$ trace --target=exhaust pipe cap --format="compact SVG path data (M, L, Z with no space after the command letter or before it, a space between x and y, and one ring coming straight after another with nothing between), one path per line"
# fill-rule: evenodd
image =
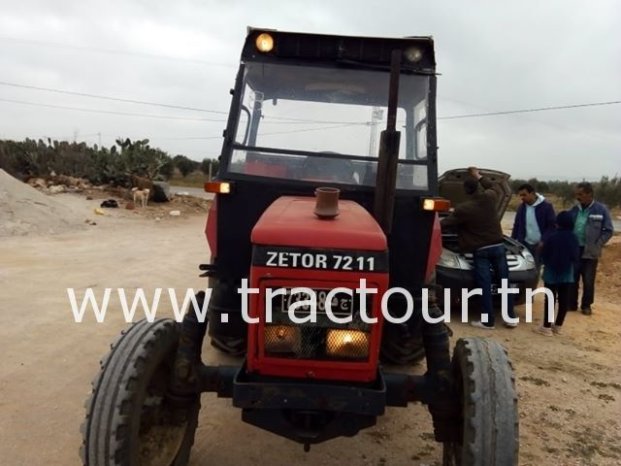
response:
M332 219L339 215L338 203L339 199L340 191L338 188L330 187L319 187L315 190L316 202L316 207L315 205L314 213L318 218L327 220Z

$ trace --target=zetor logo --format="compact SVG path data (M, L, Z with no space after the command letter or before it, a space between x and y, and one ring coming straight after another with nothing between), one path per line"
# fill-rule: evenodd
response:
M327 269L327 255L323 254L317 254L294 252L281 252L267 251L267 255L266 266L277 267L287 267L318 268Z
M386 252L376 251L363 251L321 250L320 251L296 248L294 249L258 246L253 249L253 265L267 267L313 269L364 272L387 272L388 257Z
M282 252L267 251L267 257L266 266L277 267L307 268L322 269L349 270L374 270L374 257L369 257L365 258L361 257L354 258L353 256L332 254L331 255L318 253Z

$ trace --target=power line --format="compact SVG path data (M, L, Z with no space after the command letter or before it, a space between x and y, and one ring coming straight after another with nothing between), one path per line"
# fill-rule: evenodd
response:
M0 81L0 85L5 86L28 89L84 97L144 105L217 114L228 115L226 111L208 109L196 107L185 106L133 99L122 98L53 88L44 87ZM619 104L621 101L609 101L605 102L600 102L559 106L540 107L525 109L488 112L436 117L439 120L459 119L524 113L528 113L557 110ZM307 119L290 117L268 117L274 120L286 122L293 124L293 122L327 124L327 123L342 124L368 124L368 121L352 122L345 122ZM206 120L209 121L226 121L224 120ZM275 123L267 121L263 123Z
M358 123L353 123L345 123L322 127L310 128L295 130L284 131L272 132L261 133L261 136L277 135L284 134L298 133L315 131L322 130L333 129L345 127L356 126L361 125Z
M227 115L228 112L195 107L184 106L132 99L107 96L96 94L73 91L14 83L4 81L0 81L0 85L63 94L106 100L176 109L193 111L216 114ZM539 112L566 109L590 107L619 104L621 101L609 101L607 102L600 102L559 106L541 107L526 109L488 112L437 117L438 120L462 119L480 117ZM278 121L264 121L264 123L286 123L290 124L303 123L330 124L328 123L353 125L357 124L364 125L368 124L368 121L360 122L345 122L307 119L290 117L270 117L270 119ZM67 107L63 108L71 110L91 111L99 113L110 113L105 111L78 109ZM136 114L120 113L116 113L131 116L140 116ZM219 121L223 122L226 120L205 120L199 121ZM179 116L171 119L181 119Z
M215 114L228 115L227 111L212 110L203 108L175 105L156 102L107 96L98 94L87 93L53 88L44 87L0 81L0 85L6 86L69 95L128 103L178 109ZM288 117L267 117L276 121L264 121L263 124L302 124L306 123L327 124L359 124L361 125L368 124L368 122L350 122L334 121L318 120ZM210 121L217 121L226 122L224 118L223 120L207 120Z
M183 58L139 52L101 48L60 43L48 42L4 36L0 36L1 40L40 46L66 48L84 52L93 51L101 53L125 55L153 59L159 59L194 63L212 66L235 67L236 65L227 63L211 62L203 60ZM537 112L566 109L599 106L619 104L621 101L604 102L535 108L459 115L443 116L437 117L438 120L460 119ZM1 85L34 89L80 96L147 105L154 105L163 107L222 114L226 115L228 112L180 106L128 99L116 98L84 93L10 83L0 82ZM314 123L333 123L326 121L297 119L293 118L281 118L275 117L272 119L287 121L296 121ZM78 109L66 107L64 109L96 112L92 110ZM121 113L115 113L124 115L139 116L133 114ZM111 113L103 111L96 111L100 113ZM14 101L17 103L34 104ZM183 118L170 118L174 120ZM214 120L201 120L205 121L216 121ZM52 106L40 104L42 106ZM367 124L361 122L357 124Z
M49 92L92 98L138 104L226 115L229 112L193 107L183 106L131 99L122 98L51 88L0 81L0 85ZM160 119L215 122L223 123L227 120L221 119L196 118L147 114L114 111L38 103L12 99L6 99L0 98L0 101L18 104L85 112L117 115ZM439 116L438 120L458 119L526 113L599 106L619 104L621 101L602 102L544 107L525 109L446 116ZM264 121L264 124L272 123L293 124L324 124L333 123L337 126L313 128L266 133L263 135L283 134L318 130L357 125L368 125L369 121L357 121L351 122L306 119L289 117L268 117L276 121ZM212 137L192 137L179 139L216 139L222 136Z
M0 81L0 85L5 86L49 92L84 97L129 103L144 105L155 106L176 109L180 109L200 112L218 114L227 115L229 112L193 107L183 106L131 99L107 96L95 94L65 90L53 88L35 86L15 83L10 82ZM222 122L226 120L218 120Z
M225 120L221 120L202 118L198 118L160 115L135 113L126 112L110 111L95 109L91 109L79 107L74 107L58 105L46 104L25 101L0 98L0 101L5 102L34 106L67 110L116 115L150 118L174 120L202 121L222 123Z
M437 120L443 119L443 120L468 118L503 115L524 113L528 113L575 108L599 106L619 104L621 103L621 101L607 101L609 102L604 102L580 104L534 108L529 109L513 110L492 112L471 114L456 115L450 116L438 117Z
M0 102L4 102L49 108L95 113L150 118L176 120L199 121L225 123L226 119L195 118L191 117L171 116L137 113L113 111L58 105L37 103L33 102L11 99L0 98ZM280 124L297 124L306 123L311 124L324 123L335 123L348 126L355 125L365 125L369 122L353 122L331 121L313 120L293 119L293 121L281 121ZM300 130L292 130L292 132L296 132ZM279 117L273 117L275 120ZM313 128L316 130L321 128Z
M474 117L494 116L499 115L513 114L535 112L586 107L620 104L621 101L611 101L607 102L580 104L561 106L536 108L520 110L504 111L460 115L441 117L437 117L438 120L443 119L458 119ZM352 122L348 123L344 123L340 125L317 128L302 129L298 130L284 131L268 133L263 133L262 136L280 134L284 134L311 131L356 125L359 124L369 124L370 122L361 123ZM215 136L211 137L199 137L177 138L180 140L190 140L213 139L219 138L222 136Z
M0 40L21 43L28 45L32 45L56 48L72 49L81 52L93 52L118 55L124 55L142 58L193 63L203 65L235 68L237 64L230 63L214 62L203 60L177 57L140 52L136 52L114 49L108 49L89 46L83 46L70 44L39 41L30 39L24 39L5 36L0 36Z
M328 126L311 128L283 131L260 133L261 137L265 136L285 134L298 133L332 129L340 128L345 127L355 126L360 125L357 123L344 123L340 124ZM166 138L161 138L159 139L172 140L200 140L221 139L222 137L221 135L219 136L193 137Z

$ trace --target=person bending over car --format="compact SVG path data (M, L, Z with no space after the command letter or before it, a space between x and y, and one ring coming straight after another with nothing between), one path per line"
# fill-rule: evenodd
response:
M463 187L468 199L464 202L456 206L452 213L441 221L442 229L454 228L457 232L459 246L461 253L472 253L474 262L474 276L476 286L482 290L481 303L481 320L472 322L471 325L479 328L494 329L495 318L493 310L492 295L492 283L501 283L502 278L508 281L509 272L503 240L503 234L496 207L500 195L500 187L487 178L482 176L476 167L469 167L469 177L464 180ZM508 306L507 313L510 318L516 318L512 294L508 294ZM515 327L517 323L505 322L506 327ZM483 187L483 191L479 191L479 184Z

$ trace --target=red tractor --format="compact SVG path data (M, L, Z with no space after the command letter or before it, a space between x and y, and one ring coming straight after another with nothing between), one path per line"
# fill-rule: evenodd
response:
M434 301L434 270L442 248L437 212L448 209L448 202L437 196L436 77L433 40L427 37L389 38L348 37L249 29L243 48L223 144L217 181L205 184L215 197L205 230L213 259L200 267L208 278L211 295L197 294L198 307L208 304L207 320L190 308L181 323L168 319L136 322L118 339L103 362L88 403L81 454L84 465L187 465L198 422L201 392L230 398L245 422L300 443L305 447L340 436L352 436L375 423L388 406L406 407L410 402L426 403L432 417L436 441L444 443L444 465L516 465L518 458L518 414L513 372L504 348L489 339L459 339L450 357L449 332ZM239 366L207 366L200 359L205 335L217 349L240 356ZM425 375L386 372L380 363L409 365L425 357Z

